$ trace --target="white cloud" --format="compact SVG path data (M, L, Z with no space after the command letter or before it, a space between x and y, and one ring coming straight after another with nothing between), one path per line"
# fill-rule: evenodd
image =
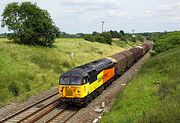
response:
M165 16L169 16L176 15L176 14L180 8L180 2L175 2L177 3L173 3L161 5L158 7L158 11L157 11L159 15Z
M65 9L62 13L61 11L62 15L67 15L78 14L82 12L81 10L77 9Z
M154 11L145 10L142 15L142 17L152 17L154 13L152 12Z
M120 3L119 0L64 0L66 1L61 1L62 4L65 5L73 7L79 7L84 8L84 7L88 8L92 8L97 7L95 8L99 7L100 9L103 8L116 8L120 7Z
M175 16L171 18L173 21L180 22L180 16Z
M118 0L65 0L67 1L63 1L62 3L72 5L104 5L113 4L117 4L118 2Z
M134 13L126 11L116 10L111 9L111 10L107 12L109 16L114 17L120 17L128 19L132 19L137 15Z
M176 2L176 3L167 4L161 5L157 8L161 11L167 12L172 11L174 11L180 8L180 2Z

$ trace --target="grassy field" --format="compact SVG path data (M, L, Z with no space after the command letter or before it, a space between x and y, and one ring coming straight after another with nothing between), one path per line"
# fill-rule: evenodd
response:
M108 56L121 51L123 48L116 46L98 43L94 42L94 43L86 41L82 39L57 39L54 48L50 48L37 46L31 46L15 44L10 42L6 39L0 38L0 106L4 105L15 100L20 101L25 100L32 95L36 94L44 90L46 90L53 86L57 86L58 84L59 75L64 72L74 67L102 57Z
M179 66L180 60L180 48L176 48L157 55L149 59L147 63L141 69L138 74L127 86L123 92L118 95L116 100L114 101L112 110L108 113L106 113L100 123L180 123L180 64Z
M134 46L136 46L142 43L143 42L137 41L139 42L125 41L120 41L119 38L112 38L112 44L116 46L118 46L124 48L130 48Z

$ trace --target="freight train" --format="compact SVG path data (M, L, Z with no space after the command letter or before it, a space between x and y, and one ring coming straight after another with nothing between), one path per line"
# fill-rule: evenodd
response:
M136 62L142 57L149 51L151 47L150 43L145 42L141 46L137 46L128 50L121 52L115 54L106 58L104 58L97 60L91 62L77 67L70 70L61 75L59 81L59 93L61 98L63 102L65 102L69 104L77 104L81 106L85 106L89 103L96 97L114 81L114 79L115 79L121 75Z

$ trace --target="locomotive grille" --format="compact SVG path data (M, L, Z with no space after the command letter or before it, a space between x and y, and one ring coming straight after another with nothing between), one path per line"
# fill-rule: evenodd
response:
M73 94L72 90L67 89L66 92L66 96L73 96Z

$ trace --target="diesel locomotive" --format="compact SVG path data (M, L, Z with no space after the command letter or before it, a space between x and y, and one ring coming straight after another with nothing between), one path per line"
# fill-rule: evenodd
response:
M150 50L151 46L149 43L144 43L140 46L138 46L122 52L120 52L106 58L99 59L83 65L79 66L68 71L61 75L59 81L59 94L62 101L67 103L70 104L77 104L82 106L86 106L89 103L96 97L113 82L114 79L118 77L122 74Z

